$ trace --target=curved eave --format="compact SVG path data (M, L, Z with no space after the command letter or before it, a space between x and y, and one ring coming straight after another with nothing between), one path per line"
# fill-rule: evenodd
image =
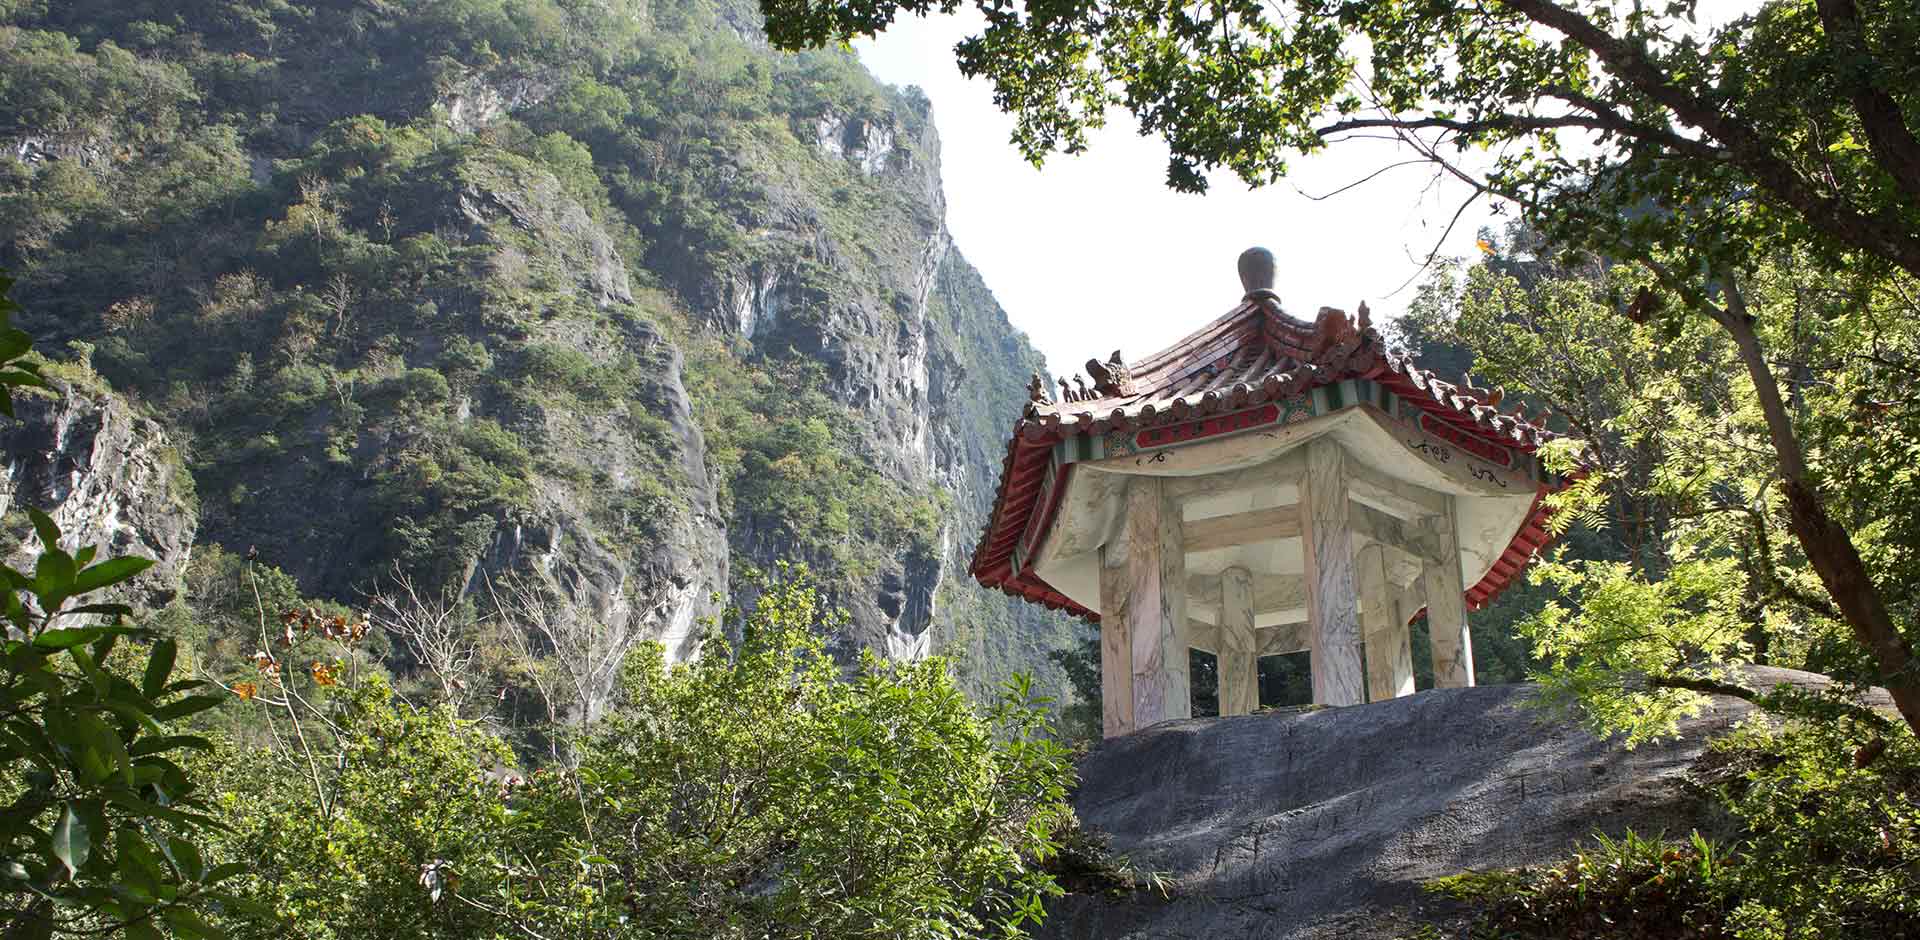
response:
M1546 523L1552 511L1545 503L1545 497L1560 487L1541 486L1524 522L1489 571L1474 585L1465 591L1464 596L1468 609L1479 610L1491 603L1518 578L1537 555L1552 539Z
M1062 610L1096 623L1098 614L1082 606L1043 580L1032 568L1031 561L1020 571L1013 570L1014 548L1037 512L1043 513L1039 524L1045 529L1050 529L1074 467L1067 465L1044 506L1040 505L1045 467L1058 434L1037 442L1016 431L1004 460L994 512L976 547L970 571L982 585L1057 610Z

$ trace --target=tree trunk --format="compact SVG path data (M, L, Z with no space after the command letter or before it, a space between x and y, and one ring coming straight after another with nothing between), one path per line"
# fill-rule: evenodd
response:
M1794 534L1841 615L1879 666L1881 684L1887 689L1910 728L1920 736L1920 674L1916 673L1913 651L1891 617L1847 530L1830 516L1809 481L1804 457L1779 389L1737 287L1728 282L1729 307L1714 317L1729 332L1751 377L1782 472L1782 485Z

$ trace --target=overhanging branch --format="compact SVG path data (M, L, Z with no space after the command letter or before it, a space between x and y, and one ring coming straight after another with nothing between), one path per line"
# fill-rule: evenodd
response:
M1762 188L1803 216L1809 225L1841 243L1887 259L1920 277L1920 238L1899 223L1864 213L1841 199L1817 192L1793 167L1774 153L1766 136L1670 81L1666 72L1650 58L1643 46L1614 36L1578 12L1548 0L1500 0L1506 6L1535 23L1553 29L1593 53L1614 75L1681 119L1721 142L1731 156Z

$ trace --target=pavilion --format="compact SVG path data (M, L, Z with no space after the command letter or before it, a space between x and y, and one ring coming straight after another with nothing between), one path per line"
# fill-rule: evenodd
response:
M981 583L1100 623L1104 731L1110 737L1190 714L1189 649L1216 655L1222 716L1258 709L1257 657L1308 651L1314 703L1348 705L1414 693L1410 623L1425 611L1437 687L1470 686L1475 678L1466 611L1486 605L1549 540L1543 498L1564 484L1534 453L1554 436L1515 407L1502 411L1502 392L1442 380L1384 345L1363 303L1354 316L1323 306L1311 324L1286 314L1275 291L1273 255L1257 247L1240 256L1243 301L1223 316L1160 353L1129 364L1116 352L1057 390L1035 375L1024 415L1015 423L994 506L970 568Z

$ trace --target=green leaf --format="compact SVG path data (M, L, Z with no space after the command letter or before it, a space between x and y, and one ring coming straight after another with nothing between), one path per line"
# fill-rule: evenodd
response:
M164 940L164 935L149 918L148 920L137 920L128 924L125 929L126 940Z
M49 388L48 382L35 371L28 370L25 364L16 364L11 368L0 370L0 386Z
M73 716L71 727L80 737L76 763L84 781L90 783L102 783L116 771L131 772L131 758L118 734L97 715L85 712Z
M73 594L82 594L131 579L152 566L154 560L135 556L126 556L107 560L82 571L73 577L71 590Z
M28 507L27 512L44 550L57 549L61 533L58 527L47 514L36 508Z
M249 871L251 866L245 863L234 862L222 864L214 867L204 877L203 884L212 885Z
M50 612L74 592L70 591L77 571L72 557L62 550L53 547L42 552L35 565L35 591L41 595L43 610Z
M204 921L196 914L185 908L176 907L168 910L164 915L167 922L178 933L185 936L205 940L224 940L225 934Z
M23 331L16 329L0 330L0 361L10 360L18 357L28 351L31 345L31 337Z
M91 656L94 662L99 663L106 662L118 641L120 634L113 632L107 632L92 645Z
M138 740L129 750L130 755L137 757L157 754L180 748L191 748L210 752L214 749L212 742L204 737L194 736L169 736L165 737L149 737Z
M165 846L167 855L180 870L188 881L198 881L205 872L204 861L197 847L187 840L177 837L169 837Z
M120 829L117 840L119 873L122 880L143 890L157 897L168 880L167 873L158 856L138 829L130 827Z
M94 641L106 633L105 627L81 627L79 628L59 628L47 630L34 637L33 645L38 648L53 651L65 650L78 647Z
M99 667L94 657L85 649L80 646L67 647L66 653L81 669L93 686L97 694L104 697L111 685L111 676Z
M202 695L189 697L167 704L153 713L155 718L161 721L177 720L221 705L228 699L225 695Z
M60 818L51 835L51 844L54 855L66 868L70 877L77 875L78 868L84 865L90 856L91 842L87 825L71 803L64 807Z
M150 699L160 697L171 674L177 657L177 643L171 638L160 640L153 645L143 677L142 693Z

